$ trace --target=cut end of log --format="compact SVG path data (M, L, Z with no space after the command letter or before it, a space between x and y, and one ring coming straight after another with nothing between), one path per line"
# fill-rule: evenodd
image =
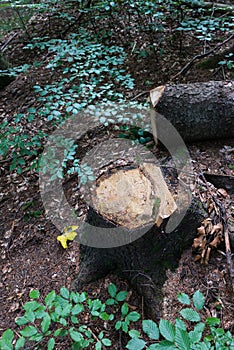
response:
M93 208L102 215L106 219L113 222L119 226L123 226L129 229L134 229L145 226L151 223L155 223L159 226L165 218L169 217L176 209L176 205L172 196L166 184L162 174L160 168L153 164L145 163L139 167L132 169L133 168L119 169L114 171L109 176L103 175L97 180L97 186L92 196Z

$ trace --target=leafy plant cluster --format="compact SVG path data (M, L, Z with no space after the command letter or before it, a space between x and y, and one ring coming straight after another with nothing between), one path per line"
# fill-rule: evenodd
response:
M112 343L104 329L97 332L94 328L95 320L99 319L104 322L112 322L117 330L121 328L123 332L127 333L132 322L136 322L140 318L140 314L134 311L130 311L128 305L125 301L128 295L127 291L117 291L115 284L110 284L108 288L109 298L104 302L98 299L90 299L86 293L70 292L67 288L62 287L58 295L54 290L48 293L43 302L39 302L40 294L38 290L32 290L30 293L31 300L24 304L24 315L16 319L16 324L21 327L21 330L16 332L16 338L13 330L7 329L2 335L0 342L0 350L23 349L25 345L33 345L33 349L40 349L43 344L49 350L55 349L56 344L64 337L70 340L71 349L75 350L89 348L92 346L97 350L105 349L105 347L111 347ZM120 319L116 320L116 307L120 309ZM88 322L83 321L88 314ZM107 312L108 307L112 312Z
M233 53L228 53L230 54L225 55L224 60L220 61L221 62L217 63L223 67L225 67L230 70L234 67L234 57Z
M132 350L140 350L144 349L153 350L209 350L231 350L234 345L234 339L229 331L225 332L223 328L219 328L220 319L215 317L208 317L205 322L201 322L201 317L199 313L204 307L205 301L204 295L200 291L196 291L191 299L187 294L181 292L178 296L178 300L185 306L180 312L180 318L176 319L174 324L167 320L161 319L158 325L151 320L143 320L142 325L142 330L148 337L149 341L147 342L140 337L140 333L135 331L129 334L132 338L127 345L127 349ZM188 330L194 324L193 330ZM163 341L159 339L163 337Z
M158 57L163 55L163 48L165 44L173 39L174 44L178 42L178 49L182 50L183 43L180 36L176 36L176 33L186 33L200 41L211 41L217 33L226 34L233 30L233 18L232 11L227 11L224 15L220 15L218 8L214 7L207 8L204 4L202 0L182 0L151 1L137 0L119 0L113 1L109 0L107 1L101 1L97 2L86 11L89 11L91 24L99 37L100 37L108 42L112 40L117 36L124 46L130 42L132 47L132 53L136 54L140 58L146 58L152 53ZM136 38L141 37L144 36L144 44L139 47L136 42ZM96 23L103 25L101 30L96 27ZM116 28L122 29L116 32ZM125 25L121 25L124 21ZM126 43L126 36L128 39Z
M163 350L231 350L234 345L234 340L229 332L225 332L223 328L219 328L220 320L214 317L207 318L205 323L201 321L200 311L204 306L204 295L199 291L195 292L191 301L188 295L184 293L178 294L178 299L185 307L180 312L181 317L176 319L174 324L162 318L158 325L151 320L142 320L142 330L133 329L133 323L140 319L140 314L135 311L131 311L126 300L129 292L123 291L118 291L114 284L110 284L108 288L109 298L103 302L98 299L90 299L86 293L70 292L66 287L61 287L58 295L54 290L48 293L43 302L40 302L40 293L37 289L30 292L30 300L23 305L24 314L16 319L16 323L20 330L15 331L8 329L3 333L0 339L0 350L20 350L27 346L33 346L36 350L43 346L50 350L54 349L64 338L69 341L73 350L89 348L100 350L113 345L103 324L100 331L100 322L107 322L114 327L116 331L121 331L128 335L130 339L125 347L130 350ZM189 325L191 329L191 324L195 324L192 330L188 330ZM99 326L94 322L99 319ZM187 307L193 302L193 307ZM86 315L86 321L83 320Z
M56 120L60 121L62 113L64 116L78 113L82 108L101 100L103 102L117 100L124 98L123 92L118 91L118 86L127 89L134 89L134 81L124 68L124 63L126 58L126 54L122 47L114 46L106 46L98 42L90 33L80 30L78 34L71 34L70 39L54 39L46 41L37 41L28 45L27 48L35 49L35 48L43 50L47 47L48 53L53 52L53 59L48 62L46 69L61 71L64 77L59 81L44 87L35 86L35 91L39 93L40 99L43 103L44 107L39 112L40 115L47 117L48 120Z
M63 18L69 27L76 29L75 25L77 20L75 13L84 14L84 23L79 21L79 29L67 38L53 39L49 37L32 39L26 47L28 49L45 51L51 58L46 65L47 69L58 72L62 75L61 79L43 86L35 85L34 89L38 94L38 102L42 106L37 108L30 108L25 115L19 114L15 115L14 122L9 125L5 123L1 124L0 155L2 159L10 159L10 170L17 170L20 174L27 165L29 170L38 167L37 158L47 135L40 132L33 136L29 133L24 132L20 133L19 122L27 122L29 130L34 120L40 118L50 122L55 126L88 106L95 106L101 101L105 103L117 101L126 105L124 91L134 89L134 81L124 67L127 55L122 47L131 47L131 54L136 55L140 58L146 58L151 51L160 56L163 52L163 45L177 33L189 33L199 39L209 41L218 30L224 33L233 28L232 16L227 15L216 17L215 12L203 7L202 1L174 0L158 1L130 0L82 1L67 1L62 3L58 0L48 0L41 2L20 0L3 3L2 9L10 7L17 13L24 29L27 30L25 23L20 11L28 8L38 13L43 12L47 14ZM63 164L56 159L50 166L52 178L62 177L65 169L71 160L71 169L78 172L82 177L82 170L73 147L69 153L69 157L64 156ZM143 128L136 137L131 136L136 132L131 130L129 138L138 139L142 143L150 141ZM1 73L15 75L28 69L28 64L5 71ZM233 66L232 57L229 57L219 64L229 69ZM147 35L145 45L139 47L136 38ZM106 124L106 115L100 114L100 122ZM116 41L116 35L123 46L113 45ZM91 175L89 169L83 179Z
M46 50L54 55L47 65L47 69L60 71L63 77L60 81L54 82L43 87L38 85L34 86L34 90L39 94L38 100L42 107L36 108L29 108L26 114L17 114L14 118L14 122L10 126L6 121L1 125L0 154L3 158L10 156L11 159L10 170L16 169L21 174L25 161L25 156L37 156L37 147L41 147L42 141L47 135L39 131L33 136L26 133L20 133L21 129L18 123L24 120L29 124L39 117L48 121L52 121L56 125L80 111L89 105L96 103L101 100L103 103L110 101L124 100L124 96L122 91L118 90L118 84L120 88L132 89L134 85L133 79L126 72L123 65L126 57L123 48L115 46L108 47L98 43L96 40L81 30L79 34L73 34L70 38L65 40L55 39L44 41L35 41L26 48ZM67 149L63 160L62 165L55 159L50 165L53 177L61 177L68 161L75 160L72 169L82 173L75 155L75 146L71 145L71 150ZM31 166L31 169L38 165L35 161Z

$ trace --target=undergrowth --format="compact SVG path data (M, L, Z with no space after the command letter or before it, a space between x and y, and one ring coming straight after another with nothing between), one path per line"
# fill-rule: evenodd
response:
M126 92L134 89L134 81L126 67L127 52L137 60L143 60L153 54L156 62L164 57L165 45L172 45L182 56L189 38L196 41L201 47L202 51L209 50L214 39L222 41L225 36L233 30L233 12L228 5L225 14L220 16L220 8L215 5L211 8L207 8L201 0L183 1L168 0L164 1L123 0L113 1L67 1L49 0L41 2L19 0L17 1L4 1L0 7L1 12L10 11L9 17L16 21L27 37L28 43L25 48L44 53L47 57L51 57L46 64L39 62L33 65L58 72L60 76L59 80L50 82L46 85L42 86L38 84L33 87L38 96L36 104L25 113L17 113L11 122L4 121L1 125L0 148L0 154L1 160L10 166L8 170L20 173L33 169L38 170L38 159L48 135L41 132L32 134L30 125L40 118L55 127L65 120L88 106L109 102L121 102L127 105ZM49 22L54 18L58 18L64 26L64 30L60 31L54 39L55 33L51 32L49 36L42 38L34 38L30 14L34 16L33 22L39 16L44 15ZM8 74L14 76L30 69L29 64L1 71L2 75ZM232 61L230 57L220 63L222 70L233 68ZM4 22L3 33L14 29L14 25L10 20L8 27L3 14L0 20ZM52 176L64 174L65 169L61 167ZM30 132L23 131L22 124L26 123ZM72 167L82 173L77 160L74 154L74 159L79 166Z
M177 298L183 306L177 319L172 323L165 319L161 319L158 325L153 320L143 320L139 330L134 329L133 324L141 319L141 315L137 312L131 310L127 301L128 291L117 291L115 284L110 284L108 288L109 297L104 302L99 299L92 299L84 292L80 293L69 290L61 286L59 295L54 291L49 292L42 301L39 290L31 290L30 295L30 300L23 305L24 314L16 319L17 329L6 329L0 338L0 350L17 350L27 348L53 350L64 338L69 341L72 350L84 349L86 348L100 350L114 345L109 337L111 327L126 334L129 340L126 345L126 349L131 350L160 350L164 349L171 350L233 350L234 340L230 333L219 327L220 319L213 317L208 317L203 323L199 312L204 308L205 302L204 295L199 291L195 292L191 300L187 294L181 292ZM97 319L101 320L103 326L98 326L94 323Z

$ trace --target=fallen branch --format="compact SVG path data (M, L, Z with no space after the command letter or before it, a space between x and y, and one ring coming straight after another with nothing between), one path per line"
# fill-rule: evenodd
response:
M6 48L9 44L18 34L17 32L15 33L3 44L1 48L1 52L4 52Z
M194 62L198 60L208 56L215 52L216 51L225 44L234 38L234 34L233 34L230 36L225 40L221 43L215 46L214 48L207 52L206 53L194 56L192 60L185 65L181 70L170 79L171 82L173 80L182 74L188 71L190 67L194 64Z
M229 233L228 226L228 222L227 222L226 222L224 230L224 236L226 252L227 264L228 264L229 272L231 280L233 292L234 292L234 268L232 259L232 255L230 243ZM226 212L222 214L225 216L226 216ZM225 219L228 221L227 218Z

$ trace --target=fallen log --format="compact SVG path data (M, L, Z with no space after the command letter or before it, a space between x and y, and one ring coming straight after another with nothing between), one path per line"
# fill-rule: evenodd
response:
M164 92L158 103L156 108L158 112L171 122L185 141L191 142L201 140L205 140L225 138L230 138L234 137L234 81L227 82L217 81L211 81L204 83L183 84L173 85L166 85ZM158 131L157 130L159 136L162 131L163 125L160 125Z

